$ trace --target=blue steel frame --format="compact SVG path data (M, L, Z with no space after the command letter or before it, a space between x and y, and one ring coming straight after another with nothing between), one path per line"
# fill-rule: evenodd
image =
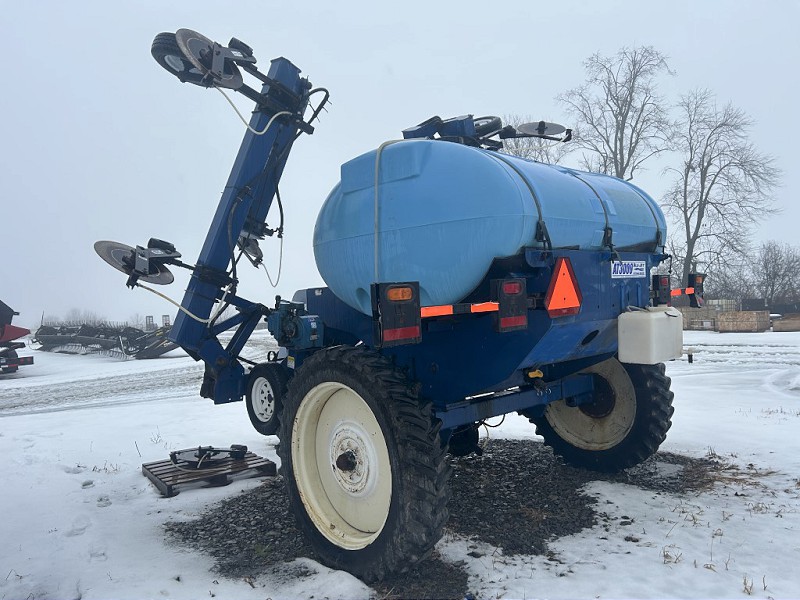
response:
M258 106L252 116L224 191L182 302L185 309L200 318L208 319L216 301L222 298L224 289L231 281L227 273L239 235L247 223L263 224L269 211L291 147L297 136L309 98L310 82L300 76L300 70L284 57L272 60L268 75L269 81L262 86L261 94L270 99L269 108ZM182 347L196 360L203 359L214 383L214 390L203 390L218 403L239 400L244 393L245 375L243 368L236 358L260 319L268 313L265 307L230 294L225 299L240 310L238 315L211 327L179 311L168 338ZM224 348L217 338L218 334L234 327L238 328L229 344ZM279 116L267 132L260 136L252 131L263 131L274 115L287 110L292 116Z
M592 378L576 373L585 368L615 355L618 347L617 328L618 316L629 307L646 307L650 301L649 278L611 278L612 261L645 261L647 273L664 259L664 255L640 252L587 251L558 249L550 251L528 248L510 264L497 264L490 272L485 283L473 295L473 301L488 301L488 280L494 277L525 277L529 296L539 300L528 311L528 328L520 331L497 332L491 313L454 315L422 320L422 339L420 343L378 350L408 372L410 379L421 386L420 393L431 400L445 430L509 412L539 407L564 397L577 404L591 400ZM372 318L344 305L328 288L306 289L304 300L309 313L319 315L325 325L325 345L365 343L369 347L380 347L373 335ZM558 257L570 258L583 298L579 315L550 318L543 302ZM308 352L290 350L298 367ZM544 376L537 381L527 376L528 371L541 370Z

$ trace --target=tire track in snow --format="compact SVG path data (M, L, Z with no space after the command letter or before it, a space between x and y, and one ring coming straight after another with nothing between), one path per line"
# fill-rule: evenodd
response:
M694 350L694 365L683 364L680 372L670 375L679 378L692 375L697 375L705 371L704 365L708 365L708 371L718 373L722 364L729 365L732 372L745 370L764 371L762 388L764 392L778 395L789 398L800 396L800 347L787 344L768 344L726 343L702 343L686 344Z
M713 344L702 343L687 345L694 349L695 361L699 363L705 362L712 363L727 363L739 365L783 365L800 367L800 348L791 345L725 344Z
M90 407L148 402L189 395L197 395L202 379L203 367L199 365L192 365L179 368L138 373L134 375L120 375L89 380L85 379L51 385L44 385L32 387L28 390L18 388L5 390L0 387L0 416L6 416L47 412L83 407Z
M164 401L181 397L194 397L200 399L199 392L204 368L202 363L184 364L180 366L150 371L144 370L129 374L105 376L99 370L97 377L89 379L84 378L53 383L38 383L34 380L26 380L25 385L16 385L6 388L0 387L0 417L58 411L71 409ZM268 351L277 350L277 343L263 330L254 334L240 355L249 361L266 362ZM230 335L220 337L223 345L228 343Z

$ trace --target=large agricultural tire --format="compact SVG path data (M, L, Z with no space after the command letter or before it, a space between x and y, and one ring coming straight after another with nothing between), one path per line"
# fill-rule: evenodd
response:
M439 434L440 422L434 419L431 402L420 400L403 375L378 353L363 347L339 346L318 351L301 365L290 383L282 417L279 454L292 512L321 561L332 568L343 569L369 583L405 571L427 556L441 537L448 515L450 469Z
M277 433L279 428L279 416L283 408L283 402L286 396L288 379L283 366L273 363L263 363L255 366L249 373L245 396L245 402L249 418L254 428L263 435L273 435Z
M563 399L548 405L542 416L531 418L537 432L556 454L572 465L603 472L616 472L638 464L653 455L664 440L671 424L673 394L670 390L671 379L666 376L664 364L650 365L623 364L613 358L584 370L594 375L595 397L592 403L570 408Z
M5 367L0 370L1 373L5 374L9 374L17 372L19 368L18 366L13 366L11 367ZM5 354L6 358L18 358L18 354L15 350L11 350Z

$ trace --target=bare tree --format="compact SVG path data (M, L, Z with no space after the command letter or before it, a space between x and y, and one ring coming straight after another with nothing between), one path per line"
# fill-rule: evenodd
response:
M93 311L89 310L84 310L73 307L66 314L64 318L64 323L77 324L99 325L105 322L105 318Z
M704 283L704 292L706 299L720 299L733 300L739 303L743 298L752 297L751 267L743 257L737 256L736 258L724 263L718 263L704 268L706 275Z
M134 328L144 329L145 325L145 319L140 313L136 312L128 317L127 324Z
M505 146L502 152L523 158L549 164L558 164L575 148L571 142L564 143L532 137L522 138L511 138L502 140ZM503 124L516 127L524 123L539 122L539 119L534 119L529 116L509 115L503 117Z
M757 291L758 297L766 299L767 307L779 302L787 303L796 301L800 290L800 248L793 246L772 241L760 245L752 265L752 283Z
M748 251L749 230L754 223L775 212L770 194L780 179L780 171L774 164L774 158L759 153L749 141L748 136L752 121L743 111L729 104L720 110L716 105L714 97L708 90L696 90L681 98L678 108L681 114L675 133L676 149L681 153L681 167L665 169L672 177L671 187L664 197L665 208L677 223L678 231L671 239L672 253L681 260L681 280L686 283L688 273L699 268L712 268Z
M646 160L668 149L671 127L664 101L657 92L657 78L663 74L671 74L665 56L650 46L621 49L616 55L609 57L594 54L584 62L587 78L583 85L559 95L558 99L574 119L576 134L576 144L584 150L582 166L588 170L602 172L630 181Z

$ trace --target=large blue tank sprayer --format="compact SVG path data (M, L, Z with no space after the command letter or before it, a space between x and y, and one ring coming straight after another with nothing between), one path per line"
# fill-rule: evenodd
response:
M340 181L326 199L317 219L313 242L317 266L327 285L297 291L290 302L278 296L269 306L237 295L240 265L263 266L260 239L284 236L283 210L278 185L292 145L301 133L308 133L329 98L325 88L315 88L288 59L274 58L267 73L259 71L251 48L233 37L226 47L188 29L156 35L150 52L159 64L182 82L240 93L256 104L243 140L196 264L185 264L175 246L158 238L136 248L105 240L94 245L101 258L128 276L127 285L158 293L179 307L169 338L206 366L199 394L217 404L245 400L248 417L259 434L280 436L278 450L289 504L321 562L371 581L402 571L431 552L447 524L447 477L451 467L446 455L480 454L478 428L491 418L516 412L533 421L544 442L568 463L592 470L617 471L640 463L654 454L670 429L673 396L663 362L682 356L682 317L670 302L669 273L653 271L665 261L666 223L659 206L638 187L615 178L517 158L502 152L504 140L528 137L559 143L571 140L571 130L544 121L507 127L496 117L433 118L402 132L404 140L390 141L342 165ZM279 347L258 364L240 355L255 328L264 321ZM172 283L171 265L192 271L183 300L179 303L144 285ZM703 275L694 277L691 298L702 295ZM273 200L277 200L279 223L266 224ZM261 82L260 91L243 84L242 71Z
M332 291L347 304L365 314L371 314L370 287L373 282L419 281L422 306L452 304L467 296L484 278L494 259L516 255L525 247L595 250L612 247L618 251L664 251L666 225L662 210L652 198L633 184L611 177L540 163L476 147L428 140L405 140L373 150L341 165L341 179L323 204L314 230L314 252L319 272Z
M546 122L504 127L499 117L433 118L403 131L403 140L390 141L341 165L341 178L324 203L316 221L313 244L317 266L328 287L298 291L291 302L277 298L273 308L237 296L239 259L261 266L263 257L258 242L268 236L283 236L283 213L278 185L292 145L302 132L308 134L328 99L327 89L315 88L287 58L274 58L266 74L259 71L251 48L233 37L227 48L187 28L155 37L151 52L158 63L185 83L242 93L256 105L196 265L187 265L173 244L155 239L135 248L114 242L98 242L94 247L105 261L128 275L128 287L170 283L173 279L167 264L187 268L193 272L169 338L207 366L200 394L221 403L239 400L245 394L247 371L239 354L258 323L266 319L271 332L292 360L282 365L291 370L317 349L342 344L366 344L410 367L421 357L443 352L458 335L440 336L437 321L418 323L424 308L474 302L499 310L506 320L498 331L527 330L514 353L504 352L504 364L449 382L442 366L416 374L425 389L443 402L517 382L522 370L544 360L563 363L611 354L616 350L616 317L630 306L642 308L650 303L649 271L665 259L666 221L656 202L636 186L615 178L517 158L501 152L504 138L534 137L559 143L571 140L571 130ZM581 284L586 303L571 306L581 313L580 323L564 327L573 317L553 322L548 286L561 259L580 269L570 296L578 299ZM395 331L386 334L390 314L380 308L381 286L398 282L413 283L413 309L406 307ZM515 278L512 288L526 290L510 316L496 301L498 281ZM460 324L466 336L485 336L483 320ZM280 209L280 225L269 228L266 221L275 198ZM261 82L260 91L243 84L242 71ZM304 115L315 93L324 93L307 120ZM219 333L236 328L226 346L219 339ZM612 272L615 264L631 272L621 278ZM224 308L235 307L238 314L222 320ZM450 368L458 370L465 361L455 358ZM508 349L510 335L496 339ZM415 344L414 351L389 346ZM539 344L549 338L560 342Z

